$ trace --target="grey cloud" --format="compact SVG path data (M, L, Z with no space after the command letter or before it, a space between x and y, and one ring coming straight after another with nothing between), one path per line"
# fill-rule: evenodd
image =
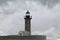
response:
M6 33L6 34L8 33L8 34L14 34L14 33L17 34L18 29L19 31L23 29L24 26L24 21L20 21L25 19L23 19L23 15L25 14L23 12L25 10L24 0L20 1L20 0L13 0L13 1L10 1L8 0L8 3L7 3L7 1L4 1L5 3L3 3L4 5L0 5L0 8L3 8L1 9L2 10L2 12L0 12L0 30L2 30L3 31L3 33ZM12 2L14 4L10 5L10 4L8 4L9 2ZM6 4L8 4L7 6ZM6 9L6 8L8 8ZM19 25L17 26L17 25ZM6 29L8 29L6 30ZM7 31L7 30L9 30ZM13 32L13 31L15 31ZM2 4L2 3L1 3ZM6 4L5 4L6 3ZM22 4L22 5L21 4ZM21 16L22 15L22 16ZM12 30L12 31L11 31Z
M1 4L7 1L8 0L0 0L0 4Z
M42 4L42 5L47 6L50 8L53 8L56 4L60 4L60 0L32 0L30 1L35 1Z
M4 0L5 3L3 3L3 1L2 2L1 4L0 7L1 8L3 12L0 12L0 14L6 14L4 15L8 14L6 15L11 14L12 14L18 11L19 13L21 10L25 10L25 5L24 0L20 1L22 0L16 0L18 1L14 0L7 0L5 2ZM2 3L4 4L2 6ZM12 4L13 5L10 4L11 2ZM21 4L22 4L22 5L21 6Z
M9 0L0 0L0 5L4 4L5 2L9 1ZM10 0L11 1L11 0Z
M56 4L60 4L60 0L29 0L30 1L35 1L42 4L42 5L47 6L50 8L53 8ZM8 1L16 1L14 0L0 0L0 5ZM24 2L28 0L19 0L21 1L25 1Z

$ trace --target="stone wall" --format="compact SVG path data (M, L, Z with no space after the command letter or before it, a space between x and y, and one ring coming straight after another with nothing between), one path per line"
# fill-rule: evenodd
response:
M39 36L0 36L0 40L46 40L46 36L41 36L37 35Z

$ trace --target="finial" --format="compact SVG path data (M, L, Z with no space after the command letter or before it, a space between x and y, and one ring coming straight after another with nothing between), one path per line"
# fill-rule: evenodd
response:
M26 14L30 14L29 10L27 10Z

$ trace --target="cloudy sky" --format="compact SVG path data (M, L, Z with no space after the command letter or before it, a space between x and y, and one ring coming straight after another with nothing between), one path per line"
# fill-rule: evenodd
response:
M26 10L29 10L32 16L31 26L31 30L33 35L41 35L42 34L43 35L47 35L49 40L53 40L53 39L55 40L59 40L58 36L59 38L60 35L60 30L59 32L60 28L60 0L0 0L0 35L9 35L18 34L19 31L24 31L24 17Z

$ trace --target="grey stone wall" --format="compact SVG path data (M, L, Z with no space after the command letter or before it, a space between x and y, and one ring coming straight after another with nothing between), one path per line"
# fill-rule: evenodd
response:
M46 40L46 36L41 36L37 35L39 36L0 36L0 40Z

